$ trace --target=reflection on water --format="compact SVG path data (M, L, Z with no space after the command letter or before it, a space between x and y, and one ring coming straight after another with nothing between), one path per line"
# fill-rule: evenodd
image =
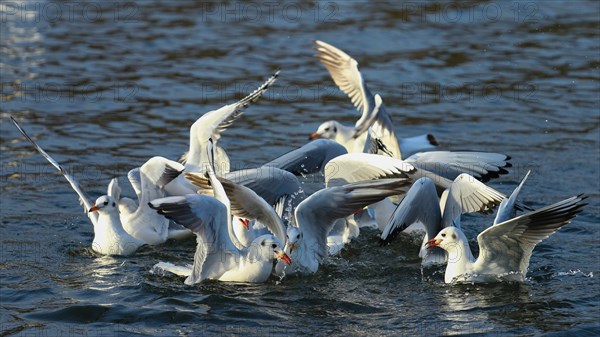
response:
M0 3L0 118L0 192L0 264L3 334L65 335L134 333L158 335L217 333L253 335L318 333L336 335L460 334L526 334L598 332L599 285L591 275L600 272L597 260L600 183L595 177L600 170L599 65L599 1L573 1L457 2L389 2L345 1L268 3L231 1L222 3L188 1L94 2L14 1ZM371 91L381 94L401 137L433 132L444 149L467 149L502 152L513 156L512 173L490 184L504 193L511 192L528 169L534 169L521 200L536 208L581 192L590 195L588 207L570 224L535 249L526 285L443 285L443 272L421 271L417 244L403 239L387 247L377 247L377 233L368 230L314 276L275 278L263 285L245 285L210 282L187 288L180 277L153 275L148 272L157 261L191 262L195 239L148 248L131 258L102 258L89 251L94 231L64 179L27 145L6 117L13 114L48 151L67 167L93 197L105 193L107 181L119 175L123 187L127 171L157 154L176 160L187 148L189 125L202 114L243 97L277 69L283 70L278 81L264 99L250 107L219 141L229 154L233 168L253 168L303 144L322 121L334 119L351 126L358 117L351 103L337 88L312 53L310 40L316 38L332 43L356 57ZM474 247L476 235L493 221L490 217L468 216L463 226ZM304 177L302 188L310 193L319 188L322 176ZM582 274L562 275L578 269ZM135 193L127 186L124 195Z

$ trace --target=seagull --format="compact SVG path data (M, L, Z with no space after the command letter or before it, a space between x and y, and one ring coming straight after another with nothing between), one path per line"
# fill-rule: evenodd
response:
M398 190L409 184L408 179L385 179L381 180L355 183L319 190L301 202L295 210L294 217L297 232L289 228L287 233L290 240L285 247L285 252L291 254L292 262L289 268L280 263L276 265L276 275L292 274L298 272L308 274L317 272L319 266L328 254L327 237L333 228L336 220L350 215L366 206L391 195L398 194ZM290 234L295 236L300 236L292 240Z
M448 253L448 260L445 275L445 283L464 282L473 282L524 281L534 247L540 242L568 223L579 213L586 204L582 202L588 197L581 194L531 212L515 217L515 200L525 180L523 180L507 200L503 202L499 208L494 224L479 234L477 238L479 246L479 255L476 260L470 249L468 240L460 228L451 226L443 229L435 237L428 241L428 248L439 247Z
M164 243L167 239L177 237L183 238L187 236L189 231L179 231L169 230L169 221L162 216L158 214L148 206L148 202L152 200L165 197L169 194L163 188L168 184L177 178L184 170L184 166L177 162L159 156L155 156L147 161L137 170L138 174L134 177L134 174L128 173L131 183L138 197L138 202L128 198L121 198L120 193L120 189L117 182L109 189L109 193L118 203L121 216L121 221L125 230L133 236L145 242L150 245L156 245Z
M230 166L228 157L222 149L217 146L217 142L220 138L222 132L241 116L247 107L258 100L275 82L280 72L278 71L272 76L256 90L241 100L237 102L206 113L199 118L190 128L190 133L189 151L184 156L183 160L187 172L204 172L205 167L209 164L205 156L208 138L213 139L215 150L215 170L218 175L229 172Z
M315 133L311 134L310 139L323 138L334 140L344 146L348 152L364 152L369 131L372 137L380 139L390 153L392 157L400 159L416 152L434 149L438 144L434 136L429 134L398 140L396 136L390 115L386 111L382 98L379 94L373 95L368 88L359 70L357 61L341 50L323 41L314 40L314 49L318 52L316 56L327 69L337 86L350 97L353 104L362 115L353 128L345 126L336 121L328 121L320 125Z
M197 235L197 246L192 267L188 268L162 263L157 264L154 268L160 268L182 275L187 275L185 283L189 285L195 284L207 279L214 279L223 281L257 283L265 282L272 272L274 260L280 260L287 264L291 263L290 257L281 249L282 243L276 237L270 234L260 236L255 239L250 247L240 248L234 243L235 239L232 231L230 206L223 186L216 176L212 167L212 143L209 139L207 150L209 164L207 168L210 183L213 188L214 197L202 194L169 197L151 201L149 205L160 214L192 230Z
M35 142L24 130L15 119L11 115L11 120L20 132L46 160L52 164L65 178L79 197L80 201L93 225L94 229L94 238L92 244L92 250L101 255L130 255L136 252L145 242L132 236L125 231L121 222L117 205L113 197L106 195L99 197L94 203L90 198L82 187L69 172L65 169ZM114 184L115 179L113 179L109 187Z
M419 178L412 186L391 216L387 225L382 231L380 245L388 244L401 232L417 221L423 224L425 230L425 234L419 255L422 259L422 265L427 266L443 264L447 261L444 253L441 249L433 250L429 249L426 243L444 228L452 226L460 228L461 214L468 213L489 211L497 204L505 201L500 193L480 182L468 174L461 174L454 180L449 188L443 193L442 198L438 198L438 194L434 182L428 177Z

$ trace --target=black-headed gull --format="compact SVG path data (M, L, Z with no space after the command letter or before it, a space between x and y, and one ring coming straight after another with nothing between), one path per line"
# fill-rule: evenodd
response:
M350 184L342 186L327 188L318 191L307 198L295 209L294 218L298 234L288 227L288 237L290 241L286 246L286 253L289 252L292 259L292 264L289 268L280 263L276 264L276 274L281 275L298 272L303 273L315 273L320 265L328 254L327 237L331 231L337 219L344 218L363 208L388 196L398 194L400 189L406 187L410 182L406 179L386 179ZM300 237L296 238L299 233Z
M422 264L426 266L437 264L444 264L445 256L441 250L428 250L426 243L444 228L451 226L460 227L461 215L465 213L480 212L487 212L504 200L503 195L467 174L461 174L454 180L449 188L444 193L442 199L438 198L438 194L434 182L428 177L419 178L412 186L391 216L388 223L382 232L380 243L385 244L389 243L401 232L414 223L419 222L423 224L425 231L425 235L419 255L423 259Z
M534 247L543 240L565 225L582 210L586 197L582 195L575 196L531 212L513 218L516 197L522 185L522 182L508 200L501 205L494 225L481 232L477 238L479 245L479 257L475 259L469 246L468 240L460 228L451 226L443 229L433 238L428 241L429 248L440 247L448 253L448 260L445 275L445 283L462 282L477 282L524 281Z
M315 49L318 53L316 56L327 69L337 86L350 97L351 101L361 114L361 118L356 123L354 127L345 126L336 121L329 121L320 125L315 133L311 134L310 139L325 138L333 140L343 145L350 152L364 152L368 131L372 133L372 137L380 139L392 156L400 159L417 152L432 149L438 145L433 135L429 134L403 139L399 141L395 134L393 125L390 116L387 112L380 94L373 95L368 88L359 70L357 61L341 50L322 41L315 40Z
M217 146L217 142L220 138L222 132L241 116L247 107L258 100L276 80L279 72L278 70L274 75L253 92L238 102L224 106L216 110L210 111L201 116L190 128L190 134L189 150L185 156L185 167L188 172L203 172L208 162L206 155L206 149L209 138L212 139L215 153L215 169L218 176L229 171L229 160L224 151Z
M120 220L119 210L115 200L113 197L106 195L99 197L94 203L85 191L69 172L65 169L39 146L24 130L15 119L11 116L12 121L21 133L45 159L53 165L65 178L79 197L80 201L93 225L94 229L94 238L92 244L92 249L99 254L108 255L130 255L136 252L138 248L145 244L142 240L136 239L125 231ZM114 184L114 179L110 184Z
M170 197L154 200L148 205L167 218L176 222L193 231L197 237L197 244L193 266L189 268L163 263L156 264L154 269L162 269L187 276L185 283L191 285L207 279L214 279L225 281L259 283L267 280L273 270L273 261L278 259L287 264L291 263L289 256L283 252L281 242L271 234L260 236L253 241L250 247L241 247L232 230L230 206L225 189L214 173L212 153L212 143L209 139L207 150L207 158L209 162L207 171L214 196L201 194Z

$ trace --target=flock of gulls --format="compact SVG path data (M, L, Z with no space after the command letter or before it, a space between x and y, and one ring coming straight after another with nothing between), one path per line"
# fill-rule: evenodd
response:
M337 254L368 225L381 230L380 245L388 244L403 232L422 233L423 239L419 253L423 266L445 267L445 282L471 282L524 281L534 246L567 223L582 210L586 196L577 195L534 211L516 200L530 172L509 196L488 187L485 182L508 172L510 157L496 153L461 151L437 151L437 140L429 134L408 138L398 138L380 95L371 93L358 69L358 62L338 48L321 41L314 41L316 56L324 65L338 87L348 95L361 116L354 126L347 126L335 121L324 122L310 137L310 142L257 168L231 172L227 154L218 144L221 134L231 125L276 82L279 72L242 100L206 113L191 125L189 135L189 151L178 161L155 156L128 173L127 177L136 194L134 199L122 196L118 178L110 180L107 193L93 201L74 177L38 145L12 117L14 124L40 154L62 173L77 194L94 228L93 251L103 255L132 255L143 245L159 245L169 240L180 240L196 235L197 243L192 264L186 265L158 262L151 271L170 272L185 277L185 284L195 284L207 279L238 282L264 282L272 275L312 274L316 272L329 255ZM475 258L461 226L461 214L477 212L488 214L497 209L493 224L478 235L479 255ZM323 188L311 195L305 195L298 177L321 173L324 178Z

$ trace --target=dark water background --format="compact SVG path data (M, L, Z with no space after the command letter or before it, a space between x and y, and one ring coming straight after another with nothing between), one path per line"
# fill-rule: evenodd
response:
M317 333L339 335L449 335L454 334L533 335L550 334L600 335L600 227L599 173L600 169L600 1L412 2L229 2L222 4L189 1L97 2L1 2L1 122L0 329L2 335L35 336L195 335L202 334L249 335ZM582 192L590 195L589 204L576 220L536 248L530 264L529 282L521 284L445 286L442 274L422 275L415 245L403 239L386 248L376 246L377 232L367 231L312 277L273 279L260 286L211 282L188 288L180 278L152 275L148 271L157 260L183 262L191 259L195 240L149 248L129 258L98 257L88 251L94 232L67 183L20 136L7 118L10 113L55 157L72 171L93 197L104 193L110 177L123 175L155 154L174 159L187 149L188 126L203 113L241 98L277 69L283 69L277 85L225 133L220 143L228 150L234 168L253 167L305 143L308 135L323 121L334 118L352 125L357 117L348 99L336 89L324 68L312 57L311 40L318 37L343 49L357 59L372 91L382 94L400 136L434 132L444 149L468 149L502 152L513 156L512 173L492 182L494 187L508 194L529 168L534 171L521 195L524 202L536 208ZM492 217L471 216L464 220L467 236L472 238L492 222ZM321 176L306 180L306 188L314 191Z

